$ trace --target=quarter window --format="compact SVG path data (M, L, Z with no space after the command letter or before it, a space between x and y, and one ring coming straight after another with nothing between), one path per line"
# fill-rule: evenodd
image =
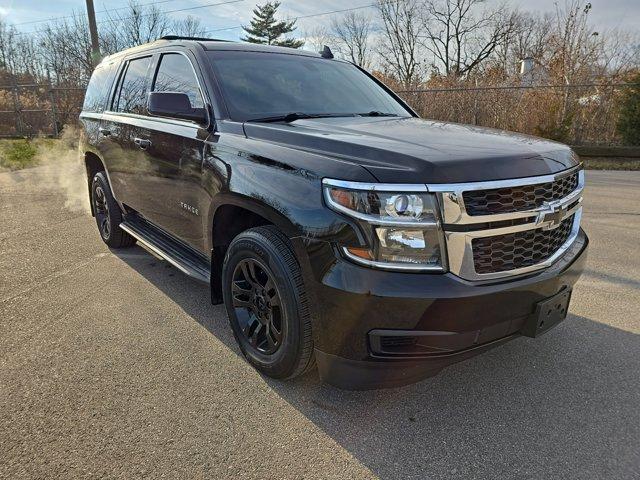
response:
M162 56L152 91L159 92L170 92L183 93L189 96L192 108L204 108L204 102L198 84L197 80L190 62L184 55L179 54L169 53Z
M145 114L146 110L147 96L147 74L148 68L151 62L151 57L145 57L143 58L135 59L128 62L121 84L118 97L115 102L115 111L122 112L141 114Z
M113 81L114 73L114 62L107 65L101 64L95 69L92 75L86 91L83 107L83 111L92 112L102 112L104 109L107 102L106 100Z

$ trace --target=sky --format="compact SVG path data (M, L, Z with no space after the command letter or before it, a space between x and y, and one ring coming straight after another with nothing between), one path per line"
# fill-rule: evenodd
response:
M230 40L238 40L243 32L238 26L249 23L255 3L264 3L264 0L156 0L156 5L167 12L180 9L194 9L168 13L172 18L180 19L189 15L199 18L207 30L207 36ZM44 24L36 22L77 12L85 13L85 0L59 0L53 1L31 0L0 0L0 18L23 31L32 31ZM329 14L318 16L319 13L332 12L355 7L364 7L360 11L373 13L372 5L376 0L322 0L281 0L280 14L284 17L295 18L314 15L308 18L298 18L298 32L301 36L319 26L328 26L333 15ZM591 0L592 8L590 16L594 30L603 31L616 28L640 32L640 0ZM553 11L556 0L506 0L510 6L529 11ZM128 5L126 0L103 1L94 0L98 22L106 15L100 11L114 9ZM150 0L139 0L142 4L151 3Z

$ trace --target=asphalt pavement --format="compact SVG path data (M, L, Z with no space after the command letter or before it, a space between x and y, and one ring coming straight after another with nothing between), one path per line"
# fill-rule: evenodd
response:
M369 392L345 392L320 383L316 372L290 383L263 378L240 357L222 307L208 304L208 289L137 247L121 252L110 251L101 241L94 222L84 207L85 185L54 165L0 175L0 478L213 478L556 479L640 479L640 172L588 172L583 224L592 241L586 273L574 290L570 314L565 322L538 339L522 338L447 369L435 377L407 387Z

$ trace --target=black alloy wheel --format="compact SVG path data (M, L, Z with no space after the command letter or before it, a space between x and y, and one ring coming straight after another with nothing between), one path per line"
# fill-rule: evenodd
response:
M282 311L282 301L272 274L267 267L254 258L247 258L240 261L235 268L232 281L232 303L241 330L249 344L260 353L267 355L273 355L280 347L283 340L285 318Z
M315 313L305 287L301 269L289 239L273 225L253 227L237 235L227 249L222 267L222 287L225 306L234 335L245 358L260 372L274 378L283 379L297 377L315 366L312 330L312 319Z
M120 228L123 218L122 211L113 196L109 184L108 179L105 172L101 171L95 174L91 182L91 205L102 240L111 248L121 248L128 247L134 244L136 240L131 236Z
M108 241L111 235L111 220L109 210L109 208L103 188L101 185L96 185L94 192L94 210L96 219L101 235L105 241Z

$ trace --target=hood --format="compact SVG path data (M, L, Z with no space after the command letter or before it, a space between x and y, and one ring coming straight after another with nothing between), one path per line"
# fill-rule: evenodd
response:
M382 183L453 183L496 180L552 174L576 165L579 161L568 146L540 138L499 130L467 125L432 121L415 118L362 117L346 117L300 120L287 124L245 123L244 127L247 137L286 145L292 148L318 153L352 162L365 168Z

